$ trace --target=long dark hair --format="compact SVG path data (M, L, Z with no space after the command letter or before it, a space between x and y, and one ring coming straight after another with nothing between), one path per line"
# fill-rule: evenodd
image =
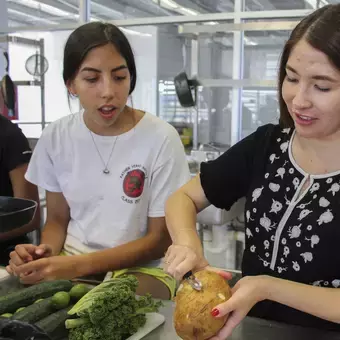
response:
M303 19L292 32L289 39L286 43L284 47L280 62L278 82L280 114L280 124L284 127L294 127L294 123L289 113L282 96L282 88L284 80L286 76L286 65L289 57L292 50L301 39L305 39L311 46L327 55L330 61L336 68L340 70L340 4L335 5L327 5L315 11Z
M71 80L73 80L87 54L94 48L111 43L126 61L131 80L129 94L131 94L135 88L137 76L134 55L130 44L124 33L119 28L112 24L99 22L90 22L79 27L74 31L72 32L67 41L64 49L63 72L63 77L65 85Z

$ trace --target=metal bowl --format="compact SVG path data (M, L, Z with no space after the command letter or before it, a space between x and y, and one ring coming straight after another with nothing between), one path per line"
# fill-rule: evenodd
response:
M0 233L8 232L21 227L31 222L35 214L37 207L37 202L32 200L15 198L11 197L0 196Z

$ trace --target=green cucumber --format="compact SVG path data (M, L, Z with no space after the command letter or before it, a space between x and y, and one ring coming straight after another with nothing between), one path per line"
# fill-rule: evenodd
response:
M55 280L57 281L45 282L28 287L23 289L19 291L13 292L7 295L0 297L0 314L7 313L11 313L15 312L18 308L23 307L33 304L37 299L42 298L47 298L60 291L68 291L73 287L71 281L65 280Z
M33 303L38 303L44 300L44 299L43 300L42 298L37 300Z
M50 297L34 303L26 307L21 311L14 314L13 313L12 319L30 323L34 323L46 317L55 311L51 303L52 297Z
M35 325L48 334L51 339L54 340L67 337L68 332L66 329L65 325L65 321L70 318L71 318L68 312L73 306L73 305L70 306L53 313L46 317L35 323Z
M25 307L21 307L17 309L15 313L21 312L21 311L25 309Z

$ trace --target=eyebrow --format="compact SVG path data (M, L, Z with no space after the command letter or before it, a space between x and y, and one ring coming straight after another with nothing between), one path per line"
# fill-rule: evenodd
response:
M83 67L85 68L81 69L81 72L92 72L101 73L101 70L95 68L89 67ZM124 69L127 69L127 66L125 65L121 65L117 67L113 69L112 68L112 72L116 72Z
M328 76L324 75L316 75L311 78L315 80L320 80L332 82L337 82L336 80ZM288 65L286 65L286 69L291 71L292 72L296 74L298 74L298 72L292 67Z

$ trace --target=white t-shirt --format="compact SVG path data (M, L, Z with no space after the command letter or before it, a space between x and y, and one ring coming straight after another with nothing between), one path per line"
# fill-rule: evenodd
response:
M114 149L112 149L116 137L93 135L94 141L83 119L83 111L62 118L46 127L34 150L26 175L27 180L51 192L62 192L70 208L70 218L65 245L78 249L82 246L85 252L114 247L142 237L147 233L147 217L164 217L165 203L169 195L190 179L189 169L182 143L177 132L171 125L155 116L147 113L132 130L118 136ZM108 167L110 174L103 174L104 165L108 160L112 151L112 155Z

